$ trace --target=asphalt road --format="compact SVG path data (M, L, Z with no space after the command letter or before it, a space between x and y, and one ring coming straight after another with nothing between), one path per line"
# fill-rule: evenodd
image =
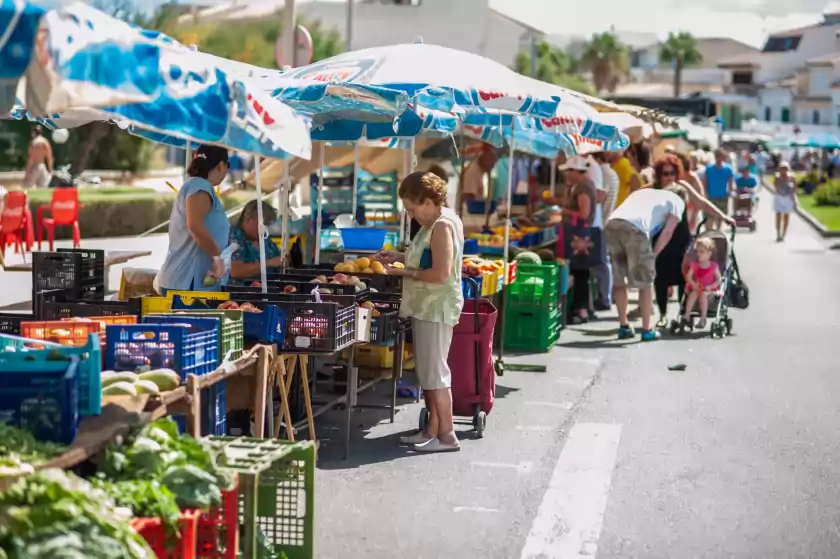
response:
M374 412L355 415L353 455L347 463L337 459L341 431L328 421L321 421L322 457L317 479L317 557L335 559L355 555L376 559L437 557L559 559L588 556L600 559L840 558L840 443L838 437L837 321L840 316L840 253L829 251L804 223L794 217L787 243L775 244L769 199L759 209L759 232L738 234L736 252L752 296L751 308L734 312L734 336L720 341L700 335L645 344L614 341L615 322L609 318L564 332L560 344L550 355L519 358L522 362L548 364L548 373L509 372L498 380L497 399L484 440L471 439L468 426L463 426L461 453L422 457L398 448L396 437L415 426L419 405L405 403L393 426ZM685 372L668 371L669 364L686 364Z

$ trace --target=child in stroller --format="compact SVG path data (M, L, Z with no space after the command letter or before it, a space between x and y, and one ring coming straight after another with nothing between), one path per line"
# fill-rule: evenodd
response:
M759 185L758 180L755 175L751 172L750 167L746 166L740 170L740 175L735 179L736 191L734 206L734 216L736 227L743 227L748 228L753 232L756 228L756 222L753 216L758 200L757 190Z
M686 275L686 297L683 318L685 323L691 323L691 315L696 304L699 306L700 316L697 326L700 330L705 328L707 319L709 302L709 294L713 294L717 297L723 296L720 291L722 280L720 268L717 262L711 260L715 250L714 242L709 237L702 237L695 240L693 247L696 259L689 262L688 271Z

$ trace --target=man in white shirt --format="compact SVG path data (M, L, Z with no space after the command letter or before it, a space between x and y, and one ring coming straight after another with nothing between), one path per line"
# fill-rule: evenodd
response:
M612 168L604 152L592 153L593 166L598 166L601 171L602 180L598 192L598 214L596 218L596 225L602 228L605 223L615 209L619 187L619 179L617 174ZM592 269L598 288L598 299L595 303L596 310L609 310L612 305L612 274L608 254L607 260L602 264Z
M670 240L685 211L686 192L682 187L674 186L662 190L644 189L635 192L611 214L605 228L605 236L612 264L614 285L613 294L620 321L618 339L632 339L636 334L628 322L627 312L628 300L628 288L637 288L639 292L639 306L642 318L642 341L659 340L660 334L651 327L653 299L652 290L655 277L655 263L657 255L663 250ZM658 234L656 246L651 247L651 239Z

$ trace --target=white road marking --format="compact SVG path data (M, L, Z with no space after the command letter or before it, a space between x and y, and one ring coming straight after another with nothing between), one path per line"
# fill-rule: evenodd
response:
M572 408L573 404L570 402L555 402L533 401L528 401L524 404L531 406L551 407L561 409L568 410Z
M555 428L550 426L536 425L517 425L516 429L521 431L544 432L551 431Z
M621 425L581 423L574 426L570 432L522 551L520 559L576 559L595 556L606 507L622 429Z
M475 461L470 464L477 467L500 469L514 469L520 474L526 474L531 472L533 468L533 462L521 462L517 464Z
M498 513L501 512L497 509L489 508L474 506L457 506L452 509L456 513L466 512L489 513Z

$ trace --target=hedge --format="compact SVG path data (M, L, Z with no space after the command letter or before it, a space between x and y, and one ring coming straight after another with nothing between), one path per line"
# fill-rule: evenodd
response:
M175 198L175 193L160 193L147 189L136 188L132 189L103 189L80 189L80 207L79 220L82 239L131 236L139 235L168 220L170 216ZM34 219L36 221L38 208L50 202L51 190L28 191L30 208ZM222 198L225 209L231 209L240 205L252 197L253 193L237 192ZM56 231L56 239L71 239L71 227L59 227ZM158 232L166 233L165 227Z

